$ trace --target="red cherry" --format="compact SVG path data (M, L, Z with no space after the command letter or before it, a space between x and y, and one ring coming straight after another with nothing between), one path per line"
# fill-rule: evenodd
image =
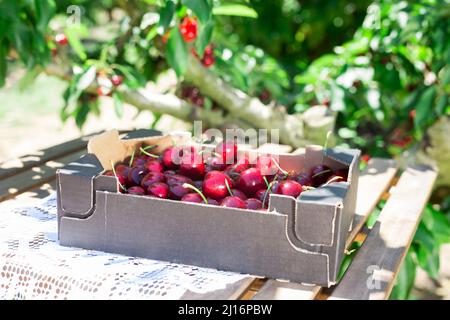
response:
M181 199L181 201L191 202L198 203L204 203L204 201L202 197L197 193L193 192L195 193L189 193L184 195Z
M144 195L145 193L144 189L138 186L132 186L134 187L130 187L127 191L128 194L139 195Z
M246 202L239 198L234 196L230 196L225 198L220 202L220 206L226 207L237 208L246 209L247 205L246 206Z
M181 164L179 169L179 173L188 177L195 180L202 179L205 174L205 167L204 163L201 162L201 159L197 159L198 156L194 155L195 154L191 154L187 157L188 161L185 156L183 159L183 163Z
M290 196L296 198L301 194L302 190L302 185L295 181L291 180L285 180L280 182L276 191L277 194L280 194Z
M103 174L107 176L111 176L116 177L117 181L118 180L117 186L120 191L124 191L120 185L124 186L125 187L127 182L127 178L126 175L121 174L116 171L116 175L113 174L115 173L111 170L108 171Z
M146 189L151 185L158 182L164 182L165 180L165 176L160 172L149 172L142 178L141 183L140 183L143 188Z
M367 154L365 154L361 156L361 161L365 163L368 163L371 157Z
M255 166L261 173L262 175L267 176L274 176L279 170L278 166L276 165L276 161L272 156L262 155L257 158L257 162Z
M189 17L185 17L182 21L179 27L182 35L185 42L190 42L194 40L197 36L197 20L194 18Z
M178 164L174 163L175 155L176 154L179 152L179 149L174 147L169 147L163 152L162 157L162 161L164 166L168 169L176 169L180 166Z
M269 201L269 194L272 193L271 191L267 192L267 195L265 199L264 199L267 189L261 189L256 192L254 197L259 200L260 200L263 205L264 208L267 208Z
M221 171L225 169L226 167L226 165L221 157L215 156L211 157L209 157L206 161L211 170L209 171L218 170L216 171Z
M147 187L147 194L151 196L162 198L166 199L168 197L169 189L168 185L164 183L160 182L157 182Z
M294 180L301 184L303 186L312 186L313 183L311 177L308 173L301 173L294 177Z
M173 175L174 175L177 173L173 170L167 170L163 172L166 177Z
M155 159L147 161L144 165L145 168L150 171L161 172L165 169L164 168L160 161Z
M111 78L111 83L115 86L117 87L118 86L123 83L123 77L119 75L113 75Z
M311 177L313 184L314 188L319 186L326 182L328 178L333 174L332 169L327 166L322 164L313 167L310 172Z
M203 193L208 197L212 198L216 200L221 200L229 194L225 181L227 181L230 188L231 188L232 184L231 178L222 172L216 171L210 171L205 177L202 187Z
M177 174L172 174L174 175L166 175L166 179L167 183L170 187L170 185L185 184L183 183L193 184L193 181L189 178L185 176Z
M131 169L129 166L123 164L119 164L115 166L115 170L117 174L122 174L120 175L128 176L128 174Z
M211 198L207 198L208 204L210 205L214 205L218 206L219 204L220 203L216 200Z
M54 39L55 39L55 42L59 45L64 46L68 44L68 40L65 34L61 33L59 34L57 34Z
M142 155L134 157L133 161L131 165L133 166L131 167L144 167L147 162L149 161L148 157L144 155ZM128 158L126 162L130 163Z
M260 171L255 168L249 168L241 173L237 183L239 189L245 193L248 197L252 197L259 189L263 189L265 187L265 183L262 176Z
M342 181L347 181L348 179L348 169L338 169L340 170L336 170L334 173L335 176L339 176L342 177Z
M139 186L140 185L142 180L144 177L148 172L147 170L141 167L137 167L131 169L128 174L128 185L134 186L133 185Z
M254 198L250 198L246 200L245 199L246 207L247 209L256 210L262 209L262 202L259 200Z
M215 62L215 58L212 56L207 56L202 59L202 65L206 67L208 67L212 66Z
M233 164L236 162L237 158L237 143L234 141L227 141L219 144L215 149L216 152L221 155L224 163L227 164Z
M243 200L246 200L247 198L247 197L244 192L243 192L238 189L231 189L233 196L235 196Z
M173 200L179 200L185 195L189 193L191 193L191 189L185 187L181 184L175 184L173 185L169 185L169 198Z

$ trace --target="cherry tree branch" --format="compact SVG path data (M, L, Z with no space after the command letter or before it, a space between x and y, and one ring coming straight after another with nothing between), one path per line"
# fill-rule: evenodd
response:
M134 106L140 110L148 110L156 113L167 114L186 121L202 120L206 126L221 128L233 125L243 129L254 128L279 130L280 143L291 145L295 147L302 147L308 144L323 144L328 131L333 130L335 121L335 115L323 106L312 107L303 114L288 114L283 106L276 107L266 106L260 101L231 86L209 70L203 67L193 56L189 61L189 66L185 78L197 86L202 93L217 102L224 109L214 110L208 110L192 104L172 94L161 94L145 89L132 90L125 87L118 88L125 102ZM71 72L60 65L53 64L46 67L45 72L65 80L70 80ZM94 92L96 88L87 88Z

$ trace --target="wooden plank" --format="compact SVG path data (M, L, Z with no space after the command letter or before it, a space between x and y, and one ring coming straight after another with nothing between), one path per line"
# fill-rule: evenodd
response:
M397 171L397 165L395 161L388 159L375 158L370 160L368 164L361 174L358 183L358 188L355 215L352 228L347 240L346 247L350 246L369 216L373 211L384 193L389 187Z
M253 298L255 300L312 300L320 292L321 288L317 286L307 286L295 283L289 282L285 282L274 280L268 280L263 286L260 290Z
M79 138L54 146L25 155L17 159L13 159L0 163L0 180L7 178L43 164L51 160L62 157L86 148L88 140L99 133L95 133Z
M65 156L64 157L49 161L37 167L34 167L26 171L2 180L0 186L0 202L14 197L21 193L38 187L43 184L53 180L57 169L62 167L66 164L76 160L82 156L85 152L85 149Z
M431 168L424 166L412 166L407 168L400 178L395 188L391 191L391 195L379 216L375 225L359 250L341 282L335 287L331 294L330 299L385 299L389 297L391 291L400 266L409 247L420 220L421 214L431 193L437 174Z
M368 216L373 210L381 197L390 184L397 170L395 161L385 159L373 158L368 164L361 174L358 185L358 189L356 211L352 230L349 235L346 246L347 247L351 244L365 222ZM313 299L320 291L322 287L316 286L305 286L300 284L292 283L287 284L283 282L273 280L269 280L261 289L259 293L254 297L261 299L288 299L288 296L296 297L300 300L305 299ZM297 288L298 292L294 292Z

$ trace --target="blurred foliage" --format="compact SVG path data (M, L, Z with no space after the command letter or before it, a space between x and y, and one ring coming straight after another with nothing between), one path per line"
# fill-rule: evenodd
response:
M355 147L372 156L396 156L414 143L427 144L426 129L439 118L450 116L450 0L364 0L358 1L292 0L101 0L0 0L0 87L4 85L9 61L20 60L30 71L26 78L28 84L52 60L72 67L74 74L64 95L65 103L61 113L62 120L73 118L80 128L89 115L99 113L98 96L112 96L118 117L122 114L122 97L111 84L111 76L122 76L122 85L132 89L142 87L149 81L156 81L160 75L172 67L182 84L188 56L194 52L204 62L207 47L211 51L215 62L210 69L231 84L270 105L283 104L290 113L302 112L315 104L324 104L338 115L336 132L341 145ZM439 212L434 206L428 205L398 279L392 298L406 298L410 294L417 265L435 279L439 266L438 250L441 244L450 241L448 217L442 213L450 207L450 201L446 198ZM180 23L187 16L198 20L198 34L194 42L185 42L179 30ZM69 45L59 45L54 36L64 34ZM205 96L205 108L213 103Z

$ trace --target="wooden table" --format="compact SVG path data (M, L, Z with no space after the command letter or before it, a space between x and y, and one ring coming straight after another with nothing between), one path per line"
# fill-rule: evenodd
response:
M347 248L355 241L363 242L339 284L331 288L324 288L271 279L249 276L220 290L206 294L187 292L182 298L189 299L360 299L388 299L401 264L410 245L421 217L422 212L431 192L437 173L427 166L410 166L401 172L397 169L396 161L376 158L370 160L360 177L356 213L352 230L348 237ZM30 204L45 197L55 191L55 170L75 160L85 153L89 135L9 161L0 164L0 201L14 202L23 205ZM373 227L369 229L365 223L381 200L386 202ZM283 152L292 150L287 146L279 146ZM265 145L259 149L275 148L273 145Z

